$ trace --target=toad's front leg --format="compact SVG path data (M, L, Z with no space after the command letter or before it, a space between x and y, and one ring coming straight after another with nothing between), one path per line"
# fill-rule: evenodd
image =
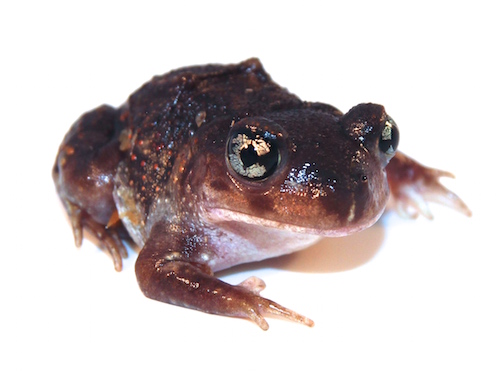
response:
M313 321L268 299L261 297L258 293L266 287L262 280L254 277L248 279L237 285L231 285L216 278L208 265L191 261L193 248L188 248L187 244L194 244L191 238L181 238L177 233L168 231L164 226L157 224L153 229L148 241L140 253L136 263L136 273L139 285L143 293L148 297L152 299L213 314L244 318L254 321L262 330L267 330L269 326L263 316L276 316L309 326L313 326Z

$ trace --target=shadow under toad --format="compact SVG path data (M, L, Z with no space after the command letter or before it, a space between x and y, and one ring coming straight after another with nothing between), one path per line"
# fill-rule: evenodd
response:
M308 248L298 252L278 257L236 266L216 273L218 277L222 277L241 272L251 271L266 268L272 268L304 273L325 273L342 272L356 268L370 261L380 249L383 243L385 236L385 227L383 220L379 220L376 224L365 230L346 237L334 238L323 238L317 243Z

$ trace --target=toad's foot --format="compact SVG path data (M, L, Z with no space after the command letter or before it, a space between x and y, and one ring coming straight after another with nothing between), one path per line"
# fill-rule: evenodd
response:
M270 300L260 297L260 292L265 289L266 285L262 279L255 277L250 277L239 284L238 286L245 289L253 295L253 303L249 303L247 307L248 312L247 317L259 325L261 329L266 330L269 328L268 324L263 317L264 314L273 315L312 327L314 323L312 320L280 305Z
M438 180L442 177L454 177L451 173L431 168L426 167L398 151L387 167L387 172L391 195L389 206L395 209L400 215L413 218L417 217L420 214L430 219L433 217L428 206L428 202L434 202L442 204L458 211L468 216L472 214L470 210L464 202L454 193L442 185Z
M116 229L112 226L106 226L98 223L94 220L77 206L67 201L63 201L68 212L72 227L76 246L80 247L82 243L84 228L99 240L101 246L112 258L115 270L119 272L122 270L122 260L128 257L127 251L120 238Z
M136 265L136 274L140 288L147 297L163 302L198 310L213 314L244 318L253 321L263 330L267 330L269 326L264 316L275 316L310 326L314 325L313 321L268 299L261 297L259 293L264 289L265 285L263 281L255 277L250 278L237 285L230 285L214 277L209 267L205 265L172 259L178 258L179 253L170 253L163 251L163 256L157 251L146 246L139 255Z

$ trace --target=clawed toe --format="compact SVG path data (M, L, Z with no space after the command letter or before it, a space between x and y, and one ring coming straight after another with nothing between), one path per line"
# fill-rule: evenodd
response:
M250 300L246 308L248 318L257 324L261 329L266 330L270 327L264 317L266 315L270 316L270 315L292 321L312 327L315 323L310 319L270 300L264 298L260 296L260 293L266 286L262 279L255 277L250 277L239 284L238 286L244 288L253 295Z
M314 322L310 319L278 304L270 300L264 298L260 298L256 308L249 307L247 314L248 318L258 325L261 329L266 330L270 327L269 326L263 315L270 315L302 324L310 327L314 327Z
M253 276L248 278L239 284L239 286L243 287L253 293L258 295L261 291L265 289L266 285L264 281L257 277Z
M85 228L100 241L102 246L110 255L113 261L114 267L116 271L121 271L123 267L123 263L122 260L128 258L128 253L122 241L119 237L117 232L113 227L109 227L98 223L89 217L77 206L68 202L65 202L73 230L76 247L81 247L83 236L83 228Z
M399 213L403 216L414 218L418 216L419 214L429 219L434 218L428 205L429 202L438 203L453 209L467 216L471 216L471 211L463 201L454 193L441 184L439 180L440 177L454 177L450 173L437 170L428 169L429 175L412 183L400 188L393 197L395 202L393 204Z
M448 172L423 166L414 160L399 152L388 166L388 177L391 193L391 198L390 205L402 216L414 218L421 215L429 219L434 218L429 208L428 203L433 202L441 204L456 210L467 216L471 216L471 211L463 201L454 193L440 183L440 178L445 177L454 178L454 175Z
M268 300L269 304L267 310L267 312L273 315L289 320L311 327L314 327L314 322L310 319L306 317L280 305L272 301Z
M105 249L110 255L113 261L115 270L119 272L122 270L122 260L128 257L128 254L126 249L115 230L111 228L106 228L106 226L99 224L92 220L86 219L85 222L85 226L94 236L98 238Z

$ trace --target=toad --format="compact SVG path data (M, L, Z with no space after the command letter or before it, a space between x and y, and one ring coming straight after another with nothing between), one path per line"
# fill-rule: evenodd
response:
M303 101L274 82L256 58L238 64L186 67L154 78L139 88L119 109L104 105L82 115L72 126L61 144L53 170L55 185L72 224L76 245L81 246L84 230L94 235L113 259L115 270L120 271L127 252L120 232L124 229L140 250L135 267L138 284L148 298L210 313L251 319L263 329L269 328L265 317L274 315L311 326L312 320L259 295L265 283L255 276L233 286L216 278L214 272L236 265L294 252L307 247L322 237L345 236L372 226L382 214L389 200L398 211L413 216L430 216L426 201L439 201L469 216L471 212L458 197L439 183L439 178L450 174L423 166L397 150L399 133L397 125L380 104L358 104L346 113L326 104Z

